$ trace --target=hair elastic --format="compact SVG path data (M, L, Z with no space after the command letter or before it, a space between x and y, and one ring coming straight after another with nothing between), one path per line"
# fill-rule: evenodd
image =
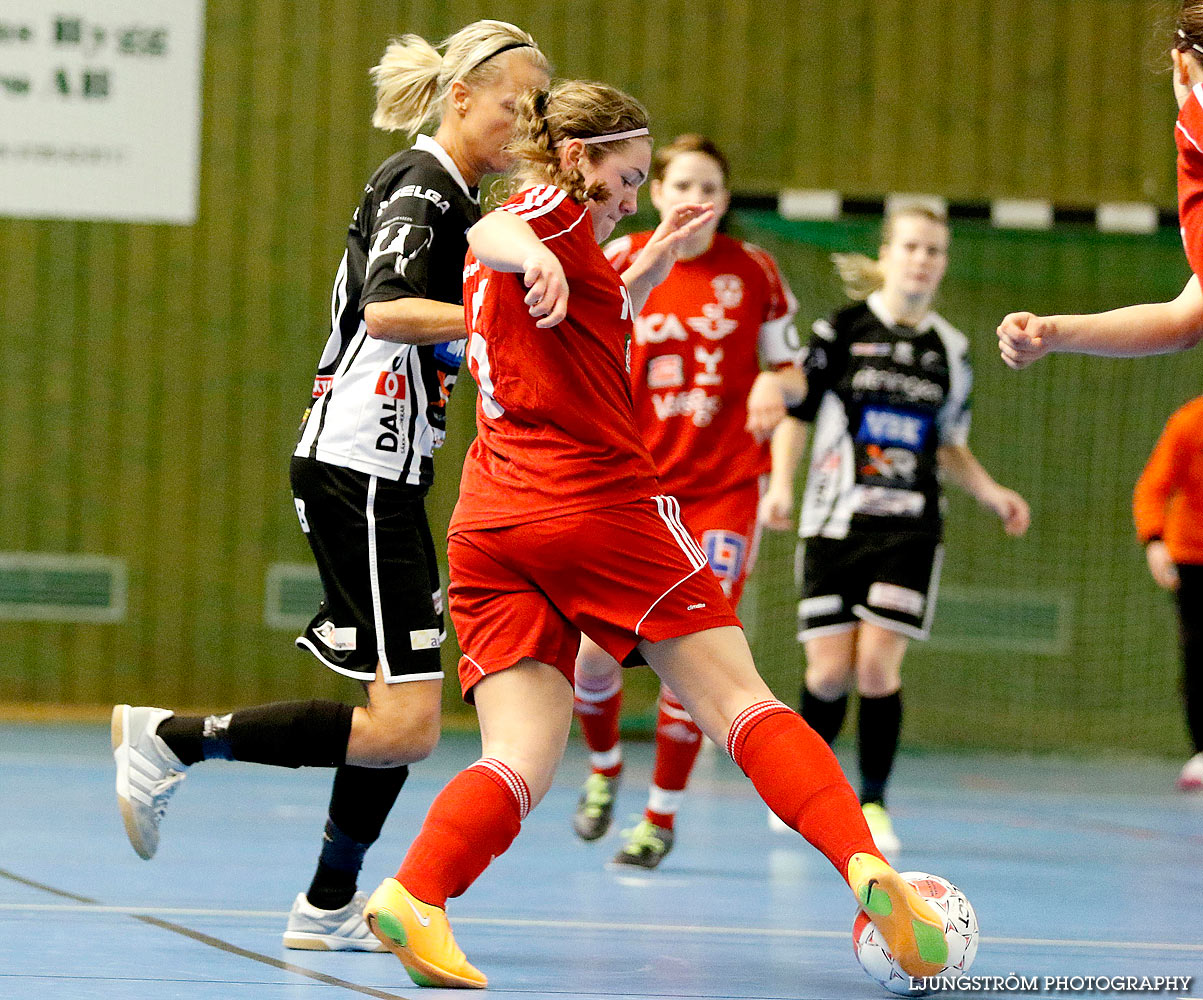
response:
M1180 27L1177 30L1177 35L1182 41L1187 42L1196 53L1203 55L1203 46L1190 41L1190 40L1184 31Z
M592 144L619 141L632 138L651 135L647 127L643 127L626 131L595 136L585 137L569 137L578 139L585 144Z

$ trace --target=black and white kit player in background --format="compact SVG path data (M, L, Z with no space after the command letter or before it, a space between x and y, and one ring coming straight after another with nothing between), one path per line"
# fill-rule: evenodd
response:
M891 856L901 847L885 807L886 786L893 767L902 720L901 663L910 639L926 639L935 606L942 552L943 512L940 477L950 477L1000 518L1008 535L1023 535L1029 523L1029 507L1020 495L994 481L968 448L971 375L967 338L930 309L947 264L948 226L943 216L915 205L896 208L886 218L879 259L839 254L836 258L853 304L816 323L801 368L759 375L749 400L749 430L772 434L773 468L759 514L766 527L791 528L794 475L806 441L805 424L814 424L811 457L799 526L800 596L797 636L805 647L806 669L801 695L803 717L830 743L840 733L852 684L859 690L858 741L862 807L879 849Z
M317 700L276 703L222 715L183 717L164 709L117 705L111 723L119 802L130 842L144 859L155 855L164 808L189 766L206 759L232 759L289 767L334 767L334 784L317 869L308 891L296 896L284 935L285 946L304 949L382 951L361 918L365 901L356 884L366 850L377 838L408 773L408 765L428 757L440 735L443 617L436 553L423 506L445 427L445 404L456 379L466 334L461 297L467 229L480 218L478 185L483 175L508 169L516 99L526 90L547 86L549 64L528 34L505 22L481 20L454 34L438 49L413 34L391 42L372 74L377 90L376 127L414 134L431 120L438 124L433 136L419 135L411 149L393 155L372 175L351 224L332 294L332 326L290 467L297 514L317 562L326 597L298 643L329 668L363 683L366 707Z

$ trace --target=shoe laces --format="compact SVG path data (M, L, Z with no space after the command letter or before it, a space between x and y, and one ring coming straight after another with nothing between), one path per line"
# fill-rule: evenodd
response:
M645 818L638 823L634 828L622 831L622 835L627 841L623 849L624 854L640 854L645 852L664 853L666 844L661 835L661 828Z
M170 798L174 795L179 785L185 777L185 773L173 769L168 772L155 789L152 808L156 826L164 816Z
M585 780L583 796L583 811L591 815L598 815L613 802L612 779L595 771Z

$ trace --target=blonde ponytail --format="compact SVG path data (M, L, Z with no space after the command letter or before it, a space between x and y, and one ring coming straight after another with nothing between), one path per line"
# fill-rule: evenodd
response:
M507 50L521 50L534 66L550 74L550 64L530 35L508 22L485 19L471 23L436 46L413 33L390 41L381 60L370 72L376 91L377 102L372 121L374 126L386 131L402 131L412 135L429 123L440 121L453 85L458 82L481 85L493 82L501 71L493 57Z
M853 253L833 253L831 257L844 287L845 294L854 301L862 301L874 292L880 290L884 284L884 276L878 261L863 254Z
M432 116L432 108L438 89L438 80L443 67L443 58L432 44L415 34L408 34L389 42L380 63L372 68L370 74L376 90L377 102L371 124L385 131L401 131L414 135Z
M846 296L856 301L862 301L884 286L884 273L878 260L859 253L835 253L830 256L842 281ZM948 229L947 215L922 202L901 202L886 212L883 222L881 246L885 246L893 240L896 221L903 217L920 218Z

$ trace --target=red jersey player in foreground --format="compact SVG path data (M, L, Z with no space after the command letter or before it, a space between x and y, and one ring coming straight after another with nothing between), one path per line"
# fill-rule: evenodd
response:
M673 264L682 243L712 218L712 206L682 205L672 212L620 279L597 245L632 211L652 158L646 112L634 99L605 85L568 81L520 100L516 128L520 192L470 230L464 292L471 368L479 386L476 439L468 453L449 536L450 608L463 652L459 671L466 699L476 705L482 735L483 757L451 780L434 802L395 879L385 879L364 910L370 927L420 985L484 988L486 980L455 943L445 912L446 900L463 893L518 834L522 820L548 789L565 747L572 719L574 666L582 631L620 662L636 650L671 688L705 733L724 745L774 812L824 853L845 879L909 975L937 974L946 963L947 945L933 912L876 850L853 791L830 750L797 714L775 699L756 671L743 632L702 552L680 520L677 501L660 493L655 468L635 421L624 357L633 317Z
M1203 0L1184 0L1179 13L1172 54L1173 87L1179 111L1176 129L1179 218L1185 249L1193 274L1181 293L1173 301L1135 305L1100 313L1041 317L1024 311L1007 315L998 328L999 347L1004 362L1013 369L1022 369L1050 352L1075 353L1119 357L1131 357L1172 352L1191 348L1203 338L1203 292L1200 287L1200 276L1203 272Z
M649 193L663 221L679 204L713 203L714 217L679 245L677 262L650 295L635 320L630 352L630 378L636 422L658 471L661 490L679 500L683 518L699 541L732 606L736 607L755 558L758 539L757 509L770 462L769 449L745 431L747 397L762 366L792 366L800 348L792 320L797 306L771 255L716 231L729 202L727 158L710 139L687 133L654 152ZM622 697L622 667L586 635L577 660L575 710L591 754L592 772L584 784L572 824L578 836L591 842L608 832L622 764L619 719ZM655 766L643 820L625 833L614 863L655 868L673 846L675 814L702 743L702 732L667 685L662 685L658 701ZM604 248L608 260L622 274L655 235L649 231L620 238Z

